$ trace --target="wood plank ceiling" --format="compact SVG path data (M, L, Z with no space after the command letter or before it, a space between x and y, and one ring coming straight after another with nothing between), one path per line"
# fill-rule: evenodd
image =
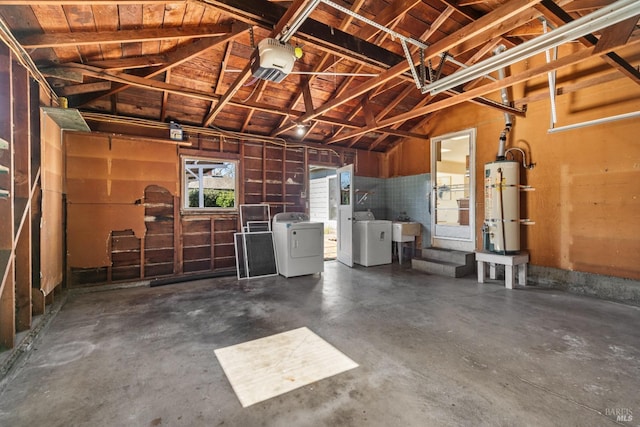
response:
M146 0L0 0L0 16L8 29L2 37L13 37L32 59L57 94L67 98L70 106L83 111L217 128L228 131L385 152L408 137L426 138L423 125L439 110L463 102L473 102L489 108L524 116L527 99L517 99L504 106L495 91L598 55L616 77L624 76L640 83L636 57L626 58L615 53L638 43L638 16L582 38L574 52L544 67L533 68L500 81L480 78L436 95L422 94L412 75L401 40L322 1L316 5L310 0L181 0L169 1ZM489 58L500 43L509 50L543 33L543 21L556 28L616 2L612 0L481 0L336 0L337 4L381 26L425 44L424 49L408 44L413 62L425 64L426 83ZM312 5L313 11L289 41L303 49L304 56L295 63L294 72L278 83L253 78L248 65L258 41L282 34L304 8ZM582 87L604 81L584 75Z

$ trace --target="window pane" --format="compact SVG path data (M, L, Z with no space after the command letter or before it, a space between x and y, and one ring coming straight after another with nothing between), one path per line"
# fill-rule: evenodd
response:
M184 208L205 209L234 208L236 204L235 200L236 166L235 162L223 161L219 161L211 159L206 159L184 158L184 167L185 196L184 204Z

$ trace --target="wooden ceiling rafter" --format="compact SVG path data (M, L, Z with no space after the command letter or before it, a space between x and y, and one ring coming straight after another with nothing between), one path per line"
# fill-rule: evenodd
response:
M247 63L234 82L220 98L216 105L212 108L203 121L203 127L210 126L218 115L245 82L247 81L251 74L251 62ZM268 37L276 37L289 25L311 0L294 0L293 4L289 7L270 33Z
M155 67L163 65L170 61L167 54L158 54L154 55L148 55L136 57L103 60L97 61L90 61L86 64L111 71L118 71L131 69Z
M84 46L101 44L130 43L165 40L175 40L197 38L219 37L232 32L232 23L203 26L129 30L107 31L98 31L34 34L21 37L18 40L25 49Z
M396 0L386 7L380 14L376 15L374 22L388 28L393 29L407 13L421 2L414 0ZM360 31L359 35L368 41L377 35L379 37L373 42L380 45L384 39L388 34L371 26L367 26ZM363 108L363 103L358 103L349 115L355 117ZM334 130L333 135L335 136L344 130L344 126ZM361 70L359 65L352 72L357 73ZM354 79L346 79L345 83L350 84ZM376 93L372 93L370 97L376 96ZM336 93L336 96L340 96L341 93Z
M169 92L162 92L161 108L159 117L159 121L163 122L166 120L166 116ZM170 68L166 70L165 75L164 82L168 84L170 83L171 72L171 68Z
M596 47L591 47L579 51L554 61L505 78L499 81L495 81L423 107L378 122L376 126L362 128L353 132L348 135L344 135L337 140L332 142L349 139L360 134L377 130L401 122L427 114L462 103L479 96L499 90L504 87L511 86L545 74L552 71L582 62L591 58ZM636 45L640 45L640 39L629 41L626 46ZM607 50L612 51L621 46L609 46Z
M161 5L169 2L172 3L180 4L189 2L194 0L113 0L0 0L0 5L7 5L18 6L22 5L27 6L37 5L54 6L83 5L118 5L125 4L123 5L132 4L136 5L147 4L157 4Z
M433 21L429 27L418 39L424 42L428 42L431 37L439 30L456 10L456 9L448 4L444 11ZM386 137L386 134L382 134L370 145L369 150L371 150L383 142ZM398 97L399 100L406 98L413 90L413 85L411 85L401 93ZM375 120L380 120L390 113L391 109L385 108ZM363 135L359 135L353 139L349 145L351 147L361 140ZM391 129L398 129L403 123L397 123L392 126ZM409 49L414 55L417 50L417 47L413 46ZM398 102L394 102L389 105L397 106ZM431 100L430 96L423 98L429 100ZM418 106L422 103L419 100ZM332 135L336 136L337 134Z
M241 23L233 23L231 32L222 36L198 39L164 55L168 61L162 65L151 68L151 70L144 70L139 77L150 79L203 54L213 48L219 45L230 41L238 37L248 31L249 27L245 24ZM96 98L83 102L86 104L104 96L108 96L123 91L131 86L122 84L117 87L112 89L107 94L101 94Z
M434 43L427 48L424 55L425 60L433 58L472 38L476 38L480 34L486 34L512 17L525 12L542 0L513 0L483 16L477 20L446 37ZM301 119L305 121L309 120L351 100L395 78L410 69L409 65L405 61L390 68L386 71L353 89L348 93L340 97L337 97L310 113L305 114ZM289 125L275 131L281 133L290 129Z
M435 34L452 14L456 9L448 5L443 12L434 20L418 39L424 42L428 42L429 38ZM391 105L397 106L402 101L413 91L414 84L410 84L410 86L401 93ZM373 142L372 146L377 146L386 138L387 134L382 134ZM358 135L348 146L352 147L362 139L363 135ZM417 53L418 47L414 46L410 46L410 52L413 54ZM384 113L384 109L375 120L379 120L388 114ZM345 128L341 128L331 136L332 138L336 137ZM381 90L382 86L375 89L374 96ZM393 129L399 128L402 124L400 123L394 125Z
M333 54L325 52L317 65L313 67L312 72L317 73L323 71L328 67L336 65L334 63L330 65ZM351 23L354 18L350 15L346 15L343 19L339 27L340 30L344 31ZM303 94L300 89L289 104L289 108L295 108L296 104L303 99ZM364 3L364 0L356 0L351 7L350 11L357 12ZM289 118L284 117L275 128L277 129L283 126ZM311 75L309 82L310 83L317 78L317 75ZM311 131L315 124L314 122L304 135ZM271 136L275 136L272 133Z
M156 91L169 93L182 96L209 101L218 101L220 96L207 92L189 89L162 81L144 78L131 75L126 73L105 71L100 69L82 64L67 64L63 67L58 67L59 71L70 71L79 72L86 76L96 78L103 79ZM237 108L252 109L272 114L293 116L297 117L301 116L304 112L288 110L282 110L272 106L249 101L240 102L234 101L228 102ZM333 118L318 116L314 120L333 125L344 126L352 128L359 128L360 125ZM419 137L422 135L416 134L414 135Z
M597 51L602 47L602 45L594 51L609 65L617 69L636 83L640 85L640 71L634 67L616 53L610 50L606 53L601 54ZM550 0L542 0L540 4L535 7L545 15L545 17L557 25L563 25L573 21L573 17L557 4ZM589 47L598 45L599 39L592 34L588 34L578 40L585 46ZM621 40L613 40L612 44L621 46L625 43L619 44Z
M607 6L616 0L576 0L567 4L563 9L567 12L574 12L591 11L602 7Z
M327 53L336 54L379 70L383 70L404 60L403 56L394 53L372 43L367 42L361 38L347 33L329 25L317 21L311 18L307 18L296 32L295 39L311 44L316 48ZM253 0L249 2L242 0L202 0L206 3L222 10L227 14L248 24L270 31L289 9L280 6L267 0Z
M267 81L263 80L260 80L255 83L257 86L247 99L247 101L253 98L255 102L259 102L262 97L267 86ZM255 112L254 108L249 110L241 127L239 132L246 132L248 126L249 126Z
M306 1L247 0L84 0L52 1L0 0L0 12L12 33L29 48L29 54L59 95L68 97L71 106L123 115L132 115L199 124L218 108L256 47L251 37L239 37L222 42L205 54L206 44L216 37L185 36L181 28L189 29L219 26L234 22L256 27L256 38L265 37L295 5ZM381 151L387 151L408 137L426 138L422 127L440 110L466 101L521 115L528 101L547 97L540 77L535 81L533 95L518 97L509 105L479 94L515 80L496 82L488 75L436 96L420 93L398 44L387 33L325 5L319 6L296 33L291 43L304 46L305 56L295 66L305 73L325 72L321 75L291 76L279 84L258 79L253 87L243 84L231 95L214 123L231 131L281 136L286 139L299 140L292 131L297 123L305 122L304 141ZM487 58L500 42L509 48L541 33L544 18L558 27L610 4L615 0L389 0L382 4L371 0L350 0L347 7L383 26L431 45L424 51L432 69L438 68L444 51L452 58L443 67L443 77ZM562 72L558 85L558 95L627 76L640 85L640 70L636 69L638 22L630 19L574 42L575 52L602 58L605 62L572 74L571 82ZM416 61L418 47L409 45L410 55ZM324 74L336 71L335 81ZM616 54L612 46L625 47ZM607 64L617 71L607 74ZM137 89L118 94L128 87Z

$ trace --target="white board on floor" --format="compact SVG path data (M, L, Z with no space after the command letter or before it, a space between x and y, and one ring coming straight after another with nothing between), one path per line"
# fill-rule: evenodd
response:
M215 354L242 406L246 407L312 383L358 367L358 364L307 328L303 327L294 330L215 350Z

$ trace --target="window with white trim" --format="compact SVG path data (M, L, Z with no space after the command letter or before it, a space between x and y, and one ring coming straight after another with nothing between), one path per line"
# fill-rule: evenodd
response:
M235 209L237 205L236 199L237 173L237 162L233 161L207 158L184 157L182 165L183 175L183 210L210 210Z

